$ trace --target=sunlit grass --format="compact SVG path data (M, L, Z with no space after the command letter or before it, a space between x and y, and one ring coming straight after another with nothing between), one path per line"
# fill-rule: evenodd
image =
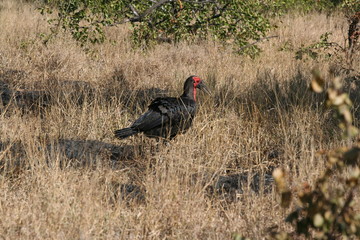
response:
M190 45L184 42L178 45L162 44L144 53L130 47L128 26L107 29L109 37L117 43L94 46L92 54L87 54L65 33L43 45L40 33L48 33L47 24L31 5L8 0L0 3L0 79L14 92L44 91L52 97L42 106L39 101L33 110L24 105L11 104L3 107L0 115L2 151L0 155L2 170L0 178L0 236L6 239L201 239L229 239L235 231L259 240L265 236L267 228L278 225L282 228L289 227L282 223L286 213L280 208L275 192L254 192L249 184L244 184L242 191L234 188L222 196L215 185L220 176L229 176L241 173L259 174L262 179L276 166L283 166L289 173L293 189L305 181L311 183L324 167L323 159L316 157L316 151L343 144L337 134L338 130L330 112L323 107L322 96L316 96L307 90L313 68L318 67L326 77L329 69L334 67L335 62L322 60L295 61L293 50L318 40L320 35L327 31L333 32L331 41L343 43L347 24L343 17L318 14L303 16L284 16L276 21L278 26L272 34L280 36L260 44L264 52L256 60L234 54L232 50L212 42ZM199 112L191 129L168 144L163 144L140 135L123 140L114 139L113 130L127 126L146 109L147 104L157 96L165 94L175 96L180 95L185 78L195 74L202 77L212 90L213 95L199 94ZM294 49L284 49L285 45Z

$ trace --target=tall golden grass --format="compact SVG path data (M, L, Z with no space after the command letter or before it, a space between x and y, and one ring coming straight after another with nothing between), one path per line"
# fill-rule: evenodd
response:
M6 239L228 239L237 232L255 239L263 239L270 227L277 226L281 229L289 229L284 223L285 211L281 209L275 192L270 190L267 176L275 166L281 166L288 170L292 189L304 182L312 183L324 167L324 159L315 156L317 151L345 144L338 136L338 129L330 111L324 109L323 98L308 91L312 68L318 67L326 77L331 77L331 71L345 78L350 74L338 70L340 64L334 60L316 59L298 60L294 59L294 50L319 40L320 35L329 31L333 32L329 40L343 44L347 31L347 20L340 15L327 16L323 14L289 15L272 20L279 26L270 33L280 37L260 43L263 53L254 59L234 54L233 50L212 42L169 44L161 44L144 53L131 47L128 25L107 29L107 34L116 44L106 43L92 48L92 53L85 53L66 33L62 33L46 45L42 45L41 34L49 32L45 18L37 13L33 5L19 1L5 0L0 3L0 76L3 87L3 105L0 117L1 164L0 187L0 237ZM140 135L121 141L114 138L113 131L129 125L146 107L153 98L166 94L180 95L185 78L194 74L202 77L213 92L213 96L199 95L199 111L191 130L165 145ZM352 93L357 93L356 81L349 79ZM252 178L258 178L259 192L251 185ZM359 59L355 59L354 66L359 66Z

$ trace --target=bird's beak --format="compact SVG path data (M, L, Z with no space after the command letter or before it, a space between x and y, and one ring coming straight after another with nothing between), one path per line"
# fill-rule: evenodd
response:
M207 94L211 95L211 92L208 88L203 82L202 80L196 87L200 89L200 90L204 90Z

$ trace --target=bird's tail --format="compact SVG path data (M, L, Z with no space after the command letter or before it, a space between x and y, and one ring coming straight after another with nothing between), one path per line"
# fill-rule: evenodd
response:
M114 133L116 137L120 139L124 139L128 137L138 133L138 131L132 128L122 128L124 129L116 130Z

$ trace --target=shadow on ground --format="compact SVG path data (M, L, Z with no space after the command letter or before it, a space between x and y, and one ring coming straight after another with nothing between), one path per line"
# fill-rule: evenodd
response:
M74 80L69 80L59 79L55 77L51 77L44 81L35 82L31 85L22 83L28 74L23 71L12 69L0 69L0 97L2 109L10 110L15 108L20 109L22 113L41 113L44 108L51 106L72 107L81 106L86 103L90 104L96 102L101 105L115 102L121 104L132 113L140 109L145 110L150 102L157 97L167 96L170 93L166 90L155 88L149 88L133 89L121 70L115 70L111 76L96 84L89 82Z
M203 176L192 176L194 178L194 183L200 181L202 189L205 189L205 194L211 199L224 200L227 202L234 202L241 201L241 196L247 193L262 194L267 194L271 193L273 189L274 181L271 174L241 172L236 174L228 175L218 175L212 178L208 178ZM114 199L121 199L129 202L134 201L138 203L144 203L146 198L146 189L143 187L130 182L125 184L116 182L113 182L108 186L113 195Z
M124 145L117 145L94 140L81 140L62 139L44 144L40 144L37 148L37 153L33 151L29 151L30 148L20 142L12 143L0 143L0 154L2 157L0 168L1 172L9 174L13 176L30 168L35 164L39 164L39 162L34 163L32 159L38 159L35 157L45 156L45 163L50 167L54 167L67 168L71 167L76 168L95 168L105 166L115 169L135 169L135 171L144 171L145 163L143 157L146 154L140 146ZM269 193L272 188L272 177L268 174L242 172L230 175L201 175L193 176L194 181L193 184L200 181L202 185L206 189L206 193L210 196L222 197L231 201L235 201L238 197L238 195L250 190L256 193L264 192ZM127 183L112 182L109 187L115 199L122 199L128 201L144 202L146 193L146 189L131 182Z
M138 146L124 145L120 146L95 140L82 140L60 139L61 140L52 141L48 143L36 143L36 149L20 142L4 143L0 143L0 153L3 159L0 166L2 170L7 169L21 168L25 169L29 167L33 164L40 164L42 161L38 159L45 159L44 163L45 163L50 167L90 167L109 166L112 168L120 168L132 166L132 161L143 154ZM36 162L32 160L36 158Z
M114 168L122 168L129 161L141 156L142 152L139 151L139 147L128 145L117 145L94 140L79 140L61 139L46 145L47 158L50 164L55 159L61 159L60 165L69 165L77 167L88 167L104 165L108 165Z
M201 177L201 184L205 187L207 195L211 198L213 197L222 199L231 202L237 201L241 199L241 195L246 193L263 194L268 194L272 192L273 186L274 181L270 171L265 173L258 171L249 171L245 170L239 172L227 175L215 174L206 174ZM197 182L200 176L194 175L192 181Z

